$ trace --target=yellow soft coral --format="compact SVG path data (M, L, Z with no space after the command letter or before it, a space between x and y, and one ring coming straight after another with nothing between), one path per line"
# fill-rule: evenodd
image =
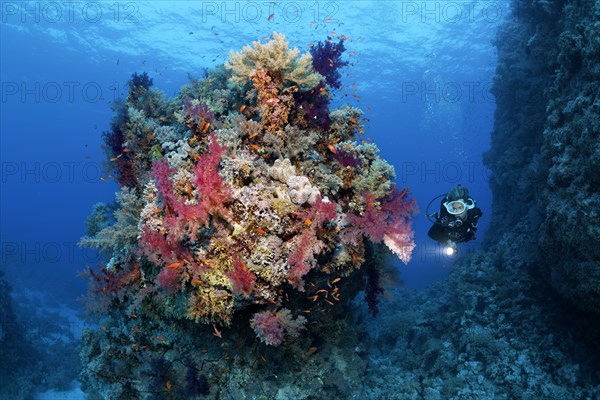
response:
M226 68L233 70L232 80L237 84L242 85L251 80L257 70L267 70L272 79L281 81L274 84L283 84L286 80L296 85L302 90L309 90L315 87L323 77L312 68L312 56L307 52L298 58L299 50L295 48L290 50L285 35L275 32L272 40L265 44L255 40L251 46L246 46L239 52L230 52L229 61L225 63Z
M222 324L230 326L234 309L234 302L233 298L227 290L211 287L204 287L191 294L188 299L188 318L203 323L215 323Z

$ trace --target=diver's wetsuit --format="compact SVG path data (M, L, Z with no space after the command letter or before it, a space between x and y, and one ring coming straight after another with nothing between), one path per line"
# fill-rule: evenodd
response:
M446 243L450 240L456 243L466 242L474 239L477 228L477 221L482 215L482 211L476 207L467 210L467 217L463 220L457 216L449 214L443 204L448 200L446 197L441 201L440 212L437 216L436 221L428 232L429 237L441 243Z

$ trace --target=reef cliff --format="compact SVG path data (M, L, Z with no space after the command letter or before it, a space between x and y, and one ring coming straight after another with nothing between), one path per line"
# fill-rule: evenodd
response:
M557 292L578 308L596 313L600 312L600 251L597 245L600 234L600 195L599 191L600 135L600 5L594 1L515 1L513 19L505 24L498 36L499 61L494 84L497 106L491 149L486 155L487 164L493 172L490 183L494 193L492 223L487 242L492 243L520 222L525 222L531 231L531 242L539 245L531 251L538 270Z

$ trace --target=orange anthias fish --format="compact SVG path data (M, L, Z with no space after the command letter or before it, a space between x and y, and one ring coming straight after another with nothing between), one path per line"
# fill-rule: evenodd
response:
M172 263L166 266L166 268L171 269L175 269L179 268L182 264L182 262L175 262L173 263Z
M213 323L214 332L213 330L213 335L219 338L222 338L222 332L218 330L216 326Z

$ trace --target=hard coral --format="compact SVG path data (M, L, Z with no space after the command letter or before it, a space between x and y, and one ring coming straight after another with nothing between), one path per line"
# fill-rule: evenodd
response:
M311 205L315 203L320 196L320 191L316 188L312 186L309 180L306 176L301 176L291 175L286 181L286 183L289 188L289 194L292 201L296 204L301 205L307 203Z
M269 167L268 171L270 176L274 179L280 182L284 183L292 176L296 175L296 168L293 166L288 158L284 159L276 159L273 166Z

